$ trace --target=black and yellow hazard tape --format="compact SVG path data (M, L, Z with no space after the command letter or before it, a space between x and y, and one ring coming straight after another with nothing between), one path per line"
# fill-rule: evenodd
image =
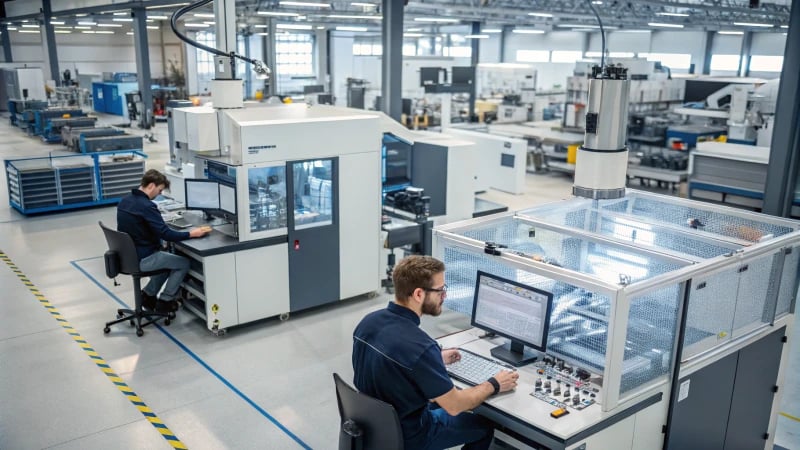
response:
M60 325L84 351L108 378L128 399L157 430L174 449L188 449L163 422L126 383L123 379L118 376L104 359L96 352L58 311L2 250L0 250L0 258L37 299L59 323Z
M798 417L796 417L785 412L780 412L779 414L791 420L795 421L800 422L800 418Z

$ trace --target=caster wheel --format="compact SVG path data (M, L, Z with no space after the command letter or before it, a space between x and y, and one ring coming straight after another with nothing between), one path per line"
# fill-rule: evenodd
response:
M168 318L166 318L164 322L165 327L166 326L169 326L171 324L171 320Z
M290 313L286 312L287 313L282 313L279 317L280 321L283 322L287 321L289 319L290 315Z
M380 292L378 291L372 291L367 294L367 298L370 299L374 299L380 296Z
M108 327L106 326L103 330L104 333L107 334L110 332L110 327Z
M226 333L226 329L219 329L214 331L215 336L220 337L224 336Z
M136 334L139 337L143 336L144 332L142 329L137 329Z

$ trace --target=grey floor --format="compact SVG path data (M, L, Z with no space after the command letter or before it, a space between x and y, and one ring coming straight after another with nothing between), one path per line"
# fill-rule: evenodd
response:
M331 375L335 371L351 379L350 354L352 329L365 313L384 307L389 297L351 299L331 307L293 315L288 321L268 320L230 330L224 338L213 337L200 320L183 310L170 327L149 328L140 339L125 325L104 336L101 324L112 318L119 303L132 304L130 279L120 276L121 286L115 287L104 275L102 255L106 248L96 221L115 224L115 208L107 207L26 218L10 208L4 170L0 189L0 249L80 336L137 396L182 444L189 448L332 449L336 448L338 417ZM170 444L89 355L5 262L0 263L0 449L171 448ZM556 175L527 175L527 192L520 197L493 191L481 195L515 209L569 196L570 179ZM5 115L0 116L0 158L47 156L61 151L61 145L47 145L9 126ZM800 418L800 393L797 386L800 363L796 348L792 353L781 412ZM437 319L424 318L423 327L434 336L468 327L468 318L447 312ZM800 422L780 415L776 443L788 449L800 449ZM155 128L159 143L147 143L148 167L162 169L168 157L165 123ZM107 117L102 120L115 124L119 118ZM795 345L800 336L795 327Z

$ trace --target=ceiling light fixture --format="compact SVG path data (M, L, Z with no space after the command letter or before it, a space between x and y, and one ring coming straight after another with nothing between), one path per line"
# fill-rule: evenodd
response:
M654 27L675 28L684 28L684 25L678 24L661 23L655 22L651 22L647 25Z
M592 4L597 5L602 5L603 3L604 2L599 0L596 0L592 1Z
M119 22L133 22L133 19L131 18L113 18L112 21Z
M788 25L780 25L780 28L787 29L789 28Z
M119 24L107 23L101 23L96 26L101 27L108 27L119 28L123 26L124 25Z
M690 15L685 13L681 13L663 12L657 12L656 15L663 16L682 17L689 17Z
M40 31L39 30L29 29L21 29L23 30L18 30L19 33L40 33Z
M90 26L94 26L98 24L96 22L88 21L79 21L78 23L79 25Z
M294 30L309 30L313 29L311 25L291 24L278 24L275 26L279 29Z
M346 19L361 19L380 20L384 19L382 15L346 15L333 14L325 16L329 18Z
M208 28L209 26L208 24L202 23L185 23L184 26L188 28Z
M495 34L502 33L502 30L500 29L484 29L480 31L482 32L481 33Z
M761 27L770 28L774 26L771 24L758 23L738 22L733 22L733 24L738 26L755 27Z
M351 6L358 6L368 8L377 8L378 5L370 3L357 2L353 2L352 1Z
M63 21L57 21L51 20L50 23L52 25L63 25L66 23Z
M467 35L463 37L466 39L488 39L490 36L487 34L478 34L476 35Z
M21 26L24 28L39 28L39 25L31 24L22 24Z
M160 27L158 26L146 26L147 29L156 30L160 29Z
M343 26L337 26L336 29L338 31L343 31L360 32L364 32L368 31L368 28L366 27Z
M88 26L87 26L75 26L74 29L79 30L88 30L92 28Z
M150 19L161 20L166 20L170 18L168 16L160 15L148 15L146 16Z
M719 31L716 33L723 35L743 35L743 32L741 31Z
M544 34L544 30L526 29L515 29L511 31L514 33L523 34Z
M421 17L417 17L419 18L414 18L414 21L421 22L429 22L434 23L438 22L447 23L457 23L461 21L459 19L445 18L435 18Z
M203 18L215 18L215 15L210 13L194 13L193 15L194 17Z
M403 36L406 37L422 37L425 35L421 33L404 33Z
M527 14L530 16L547 18L552 18L553 16L553 14L547 13L542 13L532 12Z
M300 15L297 13L288 12L266 11L257 11L258 16L259 15L267 16L288 17L296 17Z
M96 33L94 34L115 34L115 32L110 30L99 30L94 32Z
M176 6L185 6L191 4L187 2L183 2L185 3L179 3L166 5L148 6L147 5L146 9L151 9L168 8Z
M268 28L268 25L264 24L257 24L253 26L255 27L253 28L257 28L262 29Z
M114 12L113 15L116 16L124 16L130 14L127 12Z
M331 8L331 5L328 3L306 2L302 1L280 1L279 3L280 5L289 6L308 7Z
M70 34L71 32L70 30L66 30L58 29L53 31L55 32L53 33L60 34Z

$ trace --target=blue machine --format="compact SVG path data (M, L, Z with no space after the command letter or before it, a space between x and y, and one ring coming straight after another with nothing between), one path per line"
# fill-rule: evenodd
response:
M727 128L723 127L694 125L681 125L677 126L671 126L667 128L665 138L669 148L672 142L679 140L688 146L687 150L696 148L698 141L711 140L727 133Z
M127 116L127 106L124 94L138 90L138 83L132 82L97 82L92 83L93 103L94 111L123 116Z

